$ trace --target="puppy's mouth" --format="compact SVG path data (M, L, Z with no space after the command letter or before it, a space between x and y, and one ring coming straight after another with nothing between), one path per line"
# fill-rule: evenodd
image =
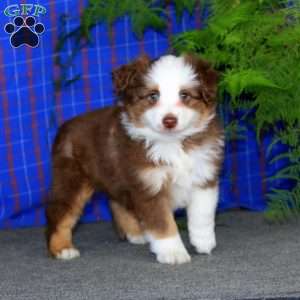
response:
M161 135L171 137L175 137L180 136L186 132L189 127L188 125L186 128L182 128L178 126L176 127L171 128L167 128L163 126L161 126L158 128L152 127L151 125L151 129L155 132Z

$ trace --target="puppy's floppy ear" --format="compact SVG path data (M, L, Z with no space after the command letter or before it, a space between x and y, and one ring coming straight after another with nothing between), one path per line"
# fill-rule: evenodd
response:
M200 81L201 85L200 89L201 89L202 96L204 101L208 103L215 101L217 93L217 91L218 73L212 68L210 63L206 61L201 59L197 56L193 54L185 54L184 57L185 61L192 66L197 73L199 81Z
M121 96L125 94L127 90L139 86L141 83L142 76L148 68L150 64L150 60L147 55L143 55L131 63L120 67L112 71L112 75L113 83L115 92L117 96Z

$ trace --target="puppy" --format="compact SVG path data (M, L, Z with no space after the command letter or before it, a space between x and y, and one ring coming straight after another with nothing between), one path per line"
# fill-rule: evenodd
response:
M198 253L210 253L216 245L214 226L215 211L218 199L218 177L223 155L223 131L218 122L216 115L217 74L207 63L191 55L177 57L172 55L166 55L152 62L145 56L112 72L115 91L118 101L116 106L105 108L79 116L63 124L59 130L53 146L53 177L52 196L47 208L48 232L48 247L51 255L60 259L71 259L81 255L72 243L72 231L87 201L96 190L105 191L109 196L112 213L119 235L132 243L138 244L148 242L159 263L178 264L189 262L191 258L186 249L178 232L173 213L177 208L187 208L188 228L190 241Z

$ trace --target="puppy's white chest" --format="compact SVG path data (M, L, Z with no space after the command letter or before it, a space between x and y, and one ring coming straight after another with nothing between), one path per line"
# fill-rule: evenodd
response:
M156 143L148 150L147 154L150 159L155 163L159 165L163 163L163 166L158 168L167 173L167 177L171 180L171 183L184 187L190 185L191 177L192 172L193 174L193 157L185 152L182 148L181 143Z
M151 192L158 192L165 182L169 179L171 191L172 205L174 209L187 206L194 186L200 186L205 184L208 180L213 179L215 172L215 168L213 162L214 154L211 145L206 145L200 146L188 152L183 151L181 144L155 144L148 150L147 155L153 162L158 164L157 168L142 173L142 178ZM160 166L162 162L164 166Z

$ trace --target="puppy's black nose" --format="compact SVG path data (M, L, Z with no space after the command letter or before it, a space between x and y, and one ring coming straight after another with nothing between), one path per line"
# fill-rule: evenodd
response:
M175 115L171 114L167 114L163 119L162 122L165 128L170 129L172 129L176 127L177 123L177 117Z

